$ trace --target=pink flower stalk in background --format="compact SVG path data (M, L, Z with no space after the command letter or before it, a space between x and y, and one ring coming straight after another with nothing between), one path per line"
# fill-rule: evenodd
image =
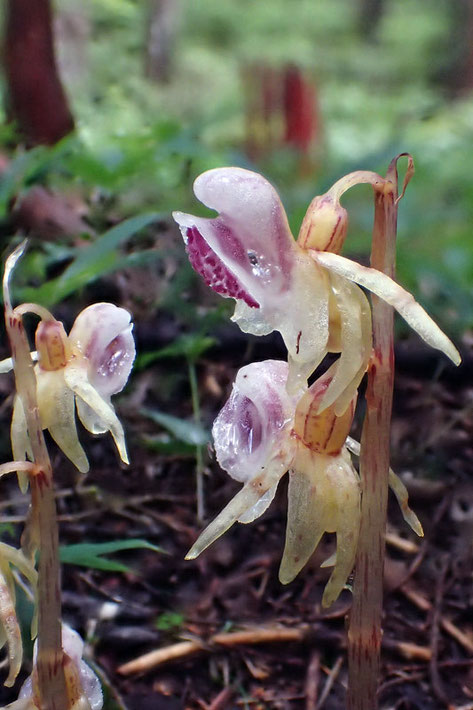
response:
M348 188L359 183L379 184L384 180L374 173L360 171L343 177L325 194L313 200L303 221L297 242L293 239L284 209L275 190L263 176L247 170L232 167L211 170L200 175L193 184L196 197L205 205L217 211L219 216L210 219L177 212L173 216L180 227L192 266L217 293L237 300L233 318L244 332L260 335L279 330L288 350L289 369L288 388L293 392L303 385L328 352L340 353L339 367L319 405L321 411L337 401L337 413L342 413L352 399L367 368L372 347L370 306L358 283L393 305L426 342L441 350L458 365L459 355L454 346L411 295L386 275L339 256L347 231L347 214L339 199Z

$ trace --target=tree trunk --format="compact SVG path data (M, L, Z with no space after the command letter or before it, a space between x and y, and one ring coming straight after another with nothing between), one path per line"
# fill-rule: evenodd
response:
M367 40L372 40L375 36L385 8L384 7L385 3L384 0L361 0L359 8L359 33Z
M172 67L173 52L179 17L179 0L148 0L148 20L145 73L147 77L158 82L165 82L170 79Z
M73 129L74 123L58 74L54 51L52 25L52 13L50 0L7 0L4 51L7 88L7 112L10 119L16 122L23 138L29 145L42 144L54 144Z

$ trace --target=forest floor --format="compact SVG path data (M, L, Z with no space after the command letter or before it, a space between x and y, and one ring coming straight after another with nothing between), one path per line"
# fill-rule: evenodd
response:
M320 602L328 571L318 567L333 551L333 537L328 535L308 565L291 585L281 587L277 575L284 542L286 510L286 480L282 480L275 500L265 515L249 526L237 524L195 562L183 558L203 526L196 518L195 457L159 454L142 444L158 427L141 413L144 406L165 410L164 399L172 389L172 414L185 418L193 416L184 360L165 360L135 373L132 384L116 403L127 434L131 464L128 469L119 466L110 440L81 434L91 461L91 472L80 479L52 444L62 544L141 537L163 548L161 553L141 549L119 555L133 571L116 573L65 565L63 572L63 618L88 639L88 656L101 674L108 697L104 710L218 710L224 708L342 710L347 683L346 622L351 596L347 589L331 609L323 611ZM473 400L471 356L457 371L413 339L397 347L391 462L408 487L411 505L424 525L425 538L417 539L404 522L394 500L390 499L387 543L380 707L413 710L473 708L473 591L472 580L473 522ZM202 419L208 427L228 395L236 369L251 360L283 356L274 337L249 342L230 325L216 336L220 342L199 360L197 370ZM210 450L205 456L204 496L206 521L212 520L240 487L219 469ZM174 326L136 321L137 346L145 351L172 339ZM25 504L13 482L3 483L2 521L5 531L25 516ZM5 377L0 385L6 403L1 407L2 453L7 457L12 381ZM3 691L0 701L12 700L11 691ZM139 658L139 671L126 664ZM146 658L140 656L159 649L161 654ZM184 375L174 383L179 367Z

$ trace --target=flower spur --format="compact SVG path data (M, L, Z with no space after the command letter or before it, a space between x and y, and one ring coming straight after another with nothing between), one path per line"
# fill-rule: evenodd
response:
M58 321L41 305L26 303L15 308L15 313L21 315L31 312L41 317L35 336L37 362L35 369L39 413L43 429L48 429L52 437L67 456L81 472L86 472L89 466L86 454L78 439L75 416L75 408L84 427L94 434L101 434L110 431L122 460L128 462L123 428L111 403L111 396L121 391L128 380L135 356L135 348L130 314L124 309L109 303L97 303L86 308L78 315L68 337L62 323ZM24 460L28 455L31 459L31 450L22 401L17 394L14 403L11 430L13 455L15 460ZM24 248L22 244L9 260L4 279L4 300L6 308L12 310L9 291L9 281L13 269ZM12 362L9 358L0 364L0 371L5 372L12 368Z
M347 212L340 204L340 198L346 190L358 183L382 184L385 179L374 173L361 171L345 176L324 195L314 198L303 221L297 242L293 239L282 204L275 190L265 178L253 172L238 168L221 168L208 171L199 176L194 183L194 191L200 202L220 213L214 218L205 218L177 212L173 215L181 230L192 266L217 293L237 300L233 318L244 332L262 335L278 329L287 347L290 366L288 384L289 390L294 391L307 380L328 352L340 353L338 370L319 405L321 411L336 401L338 414L348 406L367 368L372 349L370 306L358 283L390 303L429 344L441 350L457 365L461 359L453 344L409 293L387 276L373 269L363 267L339 255L347 233Z

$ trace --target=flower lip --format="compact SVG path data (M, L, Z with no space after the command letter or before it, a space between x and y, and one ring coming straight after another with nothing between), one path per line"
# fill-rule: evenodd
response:
M212 261L218 260L220 270L225 269L227 279L229 273L243 291L251 295L252 301L261 304L257 294L264 295L263 287L277 293L288 288L290 283L295 246L284 209L274 188L263 176L244 169L231 167L210 170L199 176L194 183L195 196L205 205L218 212L218 216L212 219L195 217L177 212L172 214L179 225L188 249L192 265L216 291L215 285L222 288L221 279L210 281L210 270L213 266ZM207 251L202 255L203 247L194 229L207 245ZM241 298L228 291L222 295ZM210 259L210 263L205 263L205 259Z
M127 382L136 354L130 314L124 309L108 303L97 303L86 308L77 317L71 330L69 337L72 347L88 360L88 378L90 382L101 395L107 397L121 391Z
M288 395L285 387L288 373L288 366L286 362L270 360L248 365L239 370L231 395L216 419L212 430L217 458L221 467L235 479L241 482L247 482L276 458L285 459L290 446L289 433L292 422L296 398Z
M194 270L201 275L207 285L211 287L215 292L223 296L242 300L249 306L253 308L259 308L259 304L243 286L234 274L216 254L205 240L196 226L186 228L185 235L186 248L190 262Z

